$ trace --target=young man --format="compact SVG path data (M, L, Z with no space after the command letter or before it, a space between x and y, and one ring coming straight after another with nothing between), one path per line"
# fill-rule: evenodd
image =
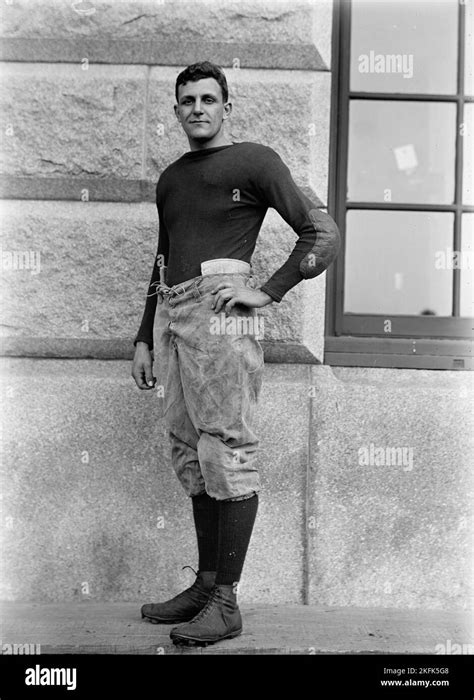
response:
M170 437L172 464L183 487L191 498L199 555L198 573L192 586L171 600L142 606L142 616L155 623L179 624L169 634L176 644L207 644L240 635L242 624L236 594L257 511L260 486L256 460L258 441L252 427L262 380L263 354L258 338L260 326L257 309L281 300L289 290L304 279L320 275L335 258L340 244L339 230L330 216L320 211L296 186L287 167L271 148L251 142L233 143L226 136L223 125L232 112L225 75L219 67L207 61L189 66L177 76L175 114L189 140L190 151L166 168L159 179L156 194L159 222L158 249L141 326L136 337L132 375L140 389L153 390L152 353L164 388L164 412ZM263 286L257 288L249 265L267 208L274 207L299 236L291 255Z

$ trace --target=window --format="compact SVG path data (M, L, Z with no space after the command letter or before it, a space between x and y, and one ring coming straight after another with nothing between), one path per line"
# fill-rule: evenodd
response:
M472 43L472 0L379 1L341 0L335 6L333 54L333 84L330 193L329 207L341 230L344 248L328 276L326 362L335 365L413 367L463 369L469 367L473 314L472 300L474 199L472 182L473 114Z

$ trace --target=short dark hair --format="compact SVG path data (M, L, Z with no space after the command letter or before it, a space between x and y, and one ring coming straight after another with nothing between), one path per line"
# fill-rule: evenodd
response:
M175 91L176 101L179 102L178 95L178 89L180 85L184 85L188 82L195 82L202 79L209 78L214 78L218 83L220 85L224 102L228 102L228 87L226 78L222 69L215 64L209 61L203 61L189 65L179 74L176 81Z

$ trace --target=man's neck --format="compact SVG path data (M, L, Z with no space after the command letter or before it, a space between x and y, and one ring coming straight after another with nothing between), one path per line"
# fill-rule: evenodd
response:
M204 141L200 141L192 139L188 139L191 152L192 151L196 151L228 145L232 145L232 141L229 140L226 136L222 135L218 135L211 139Z

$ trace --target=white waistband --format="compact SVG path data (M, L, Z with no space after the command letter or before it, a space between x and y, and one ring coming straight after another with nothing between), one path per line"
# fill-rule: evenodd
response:
M219 259L208 260L201 263L201 272L202 276L211 274L232 273L251 273L251 265L244 261L228 258L217 258Z

